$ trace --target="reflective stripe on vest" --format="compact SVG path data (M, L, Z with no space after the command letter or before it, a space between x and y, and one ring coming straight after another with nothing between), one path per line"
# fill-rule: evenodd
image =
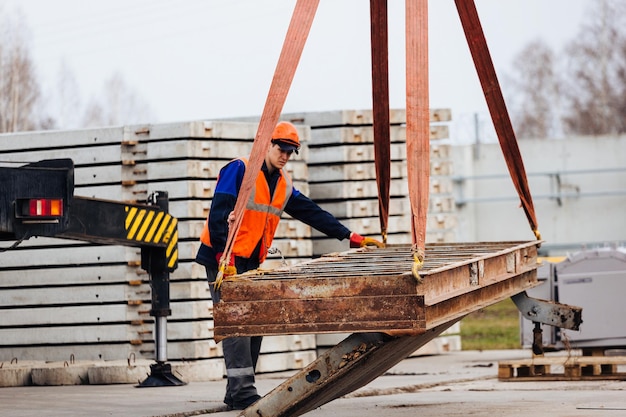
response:
M242 257L249 258L260 240L262 241L259 257L260 264L264 261L271 244L283 211L293 191L293 183L286 170L282 169L273 196L270 202L269 187L263 171L260 171L256 179L256 183L248 201L240 227L233 248L233 255ZM201 240L206 246L211 246L207 218L201 236ZM241 158L247 167L247 159Z

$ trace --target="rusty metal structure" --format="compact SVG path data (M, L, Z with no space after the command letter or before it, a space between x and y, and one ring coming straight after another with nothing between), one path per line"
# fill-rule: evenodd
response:
M450 244L429 244L426 248L426 261L417 280L412 273L412 257L410 245L392 246L382 249L363 248L332 254L293 266L268 271L254 270L223 282L221 301L214 306L215 340L236 336L312 333L355 332L243 412L240 416L298 416L364 386L470 313L510 297L526 317L536 322L577 330L581 322L581 309L529 298L524 291L538 285L536 270L538 241Z
M364 248L330 255L295 266L271 271L254 271L224 280L218 273L216 289L221 283L221 301L214 305L214 339L218 341L228 337L291 334L355 332L284 383L242 412L241 416L298 416L367 384L471 312L511 297L524 316L534 321L577 330L581 320L581 309L528 298L524 292L537 285L537 249L541 241L524 167L473 0L455 0L457 9L510 174L535 237L535 241L456 244L428 244L425 240L429 185L428 0L407 0L405 5L406 23L406 149L411 219L412 245L376 249ZM258 171L262 150L267 148L269 133L277 122L317 8L319 0L299 0L296 4L251 154L258 156L258 166L249 166L234 210L236 221L231 229L221 263L225 263L249 194L245 185ZM371 0L372 66L375 158L382 237L386 238L389 177L387 0Z
M391 246L384 249L363 248L329 255L293 266L269 271L256 270L240 275L234 280L224 281L221 301L214 306L214 337L218 341L225 337L282 334L330 333L339 332L384 332L396 334L417 335L471 312L536 286L537 242L495 242L460 244L431 244L427 246L426 261L417 281L412 274L412 257L409 245Z

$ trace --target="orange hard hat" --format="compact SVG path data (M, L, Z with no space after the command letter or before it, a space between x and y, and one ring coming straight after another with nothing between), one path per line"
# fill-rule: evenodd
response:
M293 150L297 152L299 150L300 146L299 136L296 127L292 123L283 121L278 123L275 128L272 135L272 143L279 145L282 149L286 151Z

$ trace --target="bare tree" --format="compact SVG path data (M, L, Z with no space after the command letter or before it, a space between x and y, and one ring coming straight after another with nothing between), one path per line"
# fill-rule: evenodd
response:
M83 106L76 78L68 65L64 63L59 70L57 88L53 97L55 116L55 127L64 129L75 128L109 126L144 122L150 118L151 111L138 95L129 88L121 74L116 73L104 83L101 95L90 98L86 106Z
M83 126L90 127L129 124L144 122L150 118L152 112L150 108L126 83L120 73L116 73L110 79L105 82L102 99L92 98L86 108Z
M38 106L41 96L33 62L31 58L26 40L26 30L20 18L11 20L4 16L0 33L0 132L11 132L38 129L41 125L41 121L46 118L37 113Z
M541 42L532 42L515 58L513 75L505 78L511 85L511 92L508 97L513 120L519 137L547 137L560 133L582 135L617 134L626 133L626 2L622 0L602 0L592 3L577 37L569 43L559 57Z
M82 127L82 106L79 86L74 74L67 62L63 61L57 74L57 80L56 87L51 98L52 108L54 114L55 128L64 129L69 129Z
M114 74L104 85L102 96L97 98L91 98L86 108L82 108L77 80L67 64L63 64L59 70L57 89L52 91L48 98L48 103L44 102L27 40L28 30L19 11L9 16L0 9L0 133L39 129L62 128L75 128L126 124L144 122L151 117L152 112L148 105L129 87L119 73ZM53 116L48 115L47 107L52 109Z
M611 0L604 0L596 3L587 23L583 26L579 36L569 44L566 50L568 58L568 69L564 82L566 86L564 90L568 108L564 121L565 128L569 133L580 134L613 134L626 132L626 20L624 16L626 5L623 1Z
M559 112L558 103L555 99L559 91L557 78L555 73L556 59L555 55L549 46L539 39L527 45L515 58L513 64L513 74L506 77L507 83L511 86L513 93L509 102L513 122L518 138L545 138L555 136L558 132L558 116Z

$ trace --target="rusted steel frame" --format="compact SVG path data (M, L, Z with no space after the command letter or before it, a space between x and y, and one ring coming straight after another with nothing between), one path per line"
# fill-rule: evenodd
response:
M370 0L371 40L372 90L373 100L373 125L376 180L378 189L379 217L382 239L386 244L387 236L390 197L391 167L390 132L389 97L388 45L388 23L387 0Z
M522 158L494 67L476 8L474 0L455 0L456 5L469 47L480 81L488 107L511 177L519 196L524 210L532 231L538 236L538 227L531 193L529 188Z
M521 246L514 250L502 251L493 256L482 256L456 263L454 268L444 267L428 271L424 276L423 284L418 287L418 293L425 296L426 305L431 305L471 291L475 288L486 286L510 279L517 275L536 270L537 266L537 245L531 246Z
M537 249L536 241L501 250L495 254L465 259L454 266L426 272L421 284L417 284L410 273L369 276L333 277L301 279L250 280L226 283L220 303L214 306L215 330L216 341L229 336L318 333L357 331L400 331L418 335L434 325L514 295L536 285Z
M422 295L389 297L382 295L367 297L338 298L302 300L292 299L281 300L279 305L260 302L249 302L239 301L233 310L229 310L229 305L215 313L216 322L228 322L232 325L215 325L214 336L217 342L224 337L283 334L334 333L357 332L399 332L404 334L419 335L442 324L513 296L539 285L536 276L536 270L531 270L480 286L470 286L447 297L439 297L438 301L423 302L427 298ZM247 320L240 322L231 320L224 316L228 313L245 316ZM346 320L340 318L351 318Z
M411 226L413 249L417 257L423 262L424 257L426 233L430 169L430 154L429 150L430 132L430 125L428 58L428 0L406 0L406 123L407 172L412 218Z
M514 276L502 281L479 287L472 291L466 292L446 299L425 307L426 323L426 328L430 329L452 319L463 316L516 295L540 284L536 278L536 269Z
M311 279L342 276L403 274L410 273L412 260L410 247L406 245L397 245L383 249L350 251L320 258L293 266L269 271L252 271L239 277L241 279ZM421 272L422 276L437 272L440 268L453 269L465 263L474 262L479 259L494 257L498 254L511 252L525 248L536 246L537 241L524 242L485 243L465 244L427 245L426 250L428 257Z
M276 280L264 282L254 281L238 282L235 292L225 286L222 300L214 306L214 337L217 342L225 337L258 334L291 334L376 331L401 328L413 334L418 334L424 332L424 298L415 292L415 280L409 276L400 278L393 275L386 277L357 277L347 280L333 278L317 279L313 282L306 280Z
M398 331L408 334L419 334L443 322L479 309L539 285L533 270L481 286L468 286L462 290L426 303L423 295L411 295L388 296L381 294L369 297L353 297L299 300L286 298L275 303L238 301L234 304L223 304L215 313L216 323L222 323L215 326L215 338L220 341L222 337L279 334L336 333L373 331L386 332ZM240 315L246 320L239 320Z
M299 416L366 385L433 339L459 320L452 320L418 336L391 337L383 333L353 334L337 345L328 350L314 361L244 411L239 415L247 417L272 416L276 417Z
M377 275L364 273L358 269L358 264L351 264L352 271L350 276L337 276L327 271L327 274L301 275L294 279L250 280L235 282L224 293L222 299L227 302L244 301L256 302L265 300L272 301L280 297L281 300L296 299L315 299L319 298L418 295L425 296L427 304L435 303L440 299L458 295L460 293L470 291L479 286L488 285L537 268L537 255L536 246L525 247L521 246L514 250L500 252L492 256L483 256L468 258L451 265L423 272L426 279L419 285L411 281L409 272L399 273L399 269L391 273Z

